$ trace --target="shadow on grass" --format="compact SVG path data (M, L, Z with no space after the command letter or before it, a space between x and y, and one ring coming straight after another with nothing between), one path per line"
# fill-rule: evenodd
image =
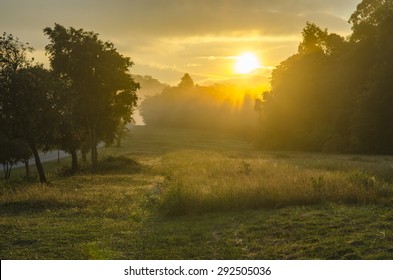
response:
M79 207L81 206L74 203L68 202L61 202L53 200L36 200L20 201L6 202L0 204L0 212L4 215L11 216L25 214L33 214L48 211L67 209L75 207Z
M65 177L71 176L77 174L86 174L90 173L97 174L132 174L141 172L143 169L142 165L136 161L130 158L123 156L114 156L108 155L98 162L94 171L91 165L87 165L82 167L77 171L71 169L70 167L66 166L59 170L58 175Z

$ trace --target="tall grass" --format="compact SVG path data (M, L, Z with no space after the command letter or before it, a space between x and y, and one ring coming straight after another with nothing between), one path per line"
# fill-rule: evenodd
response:
M29 185L20 185L14 190L2 190L2 193L0 201L1 209L6 213L14 214L21 213L31 213L45 211L57 210L69 208L84 208L93 200L90 198L82 195L75 189L65 191L57 187L38 184L31 184Z
M299 167L293 164L289 164L287 160L277 160L267 157L243 158L230 158L220 153L195 151L182 151L169 154L163 158L163 171L166 175L166 179L163 185L163 194L160 202L161 208L170 215L179 215L193 213L204 213L214 211L241 209L275 208L296 205L308 205L329 202L357 204L378 203L393 204L393 186L387 182L360 169L350 169L342 171Z

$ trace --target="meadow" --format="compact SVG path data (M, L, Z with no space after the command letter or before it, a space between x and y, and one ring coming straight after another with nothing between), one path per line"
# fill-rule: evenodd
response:
M74 175L67 175L63 166L70 164L68 159L45 164L51 184L45 185L36 184L34 178L23 180L23 169L13 170L11 182L0 181L0 236L0 259L393 259L393 156L346 155L259 151L254 148L252 143L234 135L216 132L181 129L151 128L147 126L135 126L127 134L121 148L111 147L99 149L100 163L94 174L86 170Z

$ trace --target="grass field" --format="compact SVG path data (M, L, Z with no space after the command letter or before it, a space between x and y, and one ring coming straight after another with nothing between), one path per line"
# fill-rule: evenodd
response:
M281 152L263 152L255 150L251 144L234 136L213 132L173 129L155 129L147 127L134 127L124 140L122 148L103 148L99 151L102 161L97 173L82 172L72 176L58 175L63 165L69 164L67 160L46 164L51 184L43 186L20 179L24 169L14 170L11 182L0 181L0 209L1 259L393 259L393 156L334 155Z

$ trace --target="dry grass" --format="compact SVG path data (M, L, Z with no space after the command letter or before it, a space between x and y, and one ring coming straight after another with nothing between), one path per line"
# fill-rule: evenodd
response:
M11 182L0 182L0 258L5 259L392 259L393 253L392 199L393 159L388 157L291 153L267 153L254 150L251 145L232 136L207 132L142 127L133 129L124 142L124 148L102 148L99 153L106 163L99 173L84 172L71 176L58 176L59 165L55 163L45 164L52 185L44 186L19 178L17 169ZM61 164L70 162L64 159Z
M306 205L330 202L355 204L360 203L364 204L373 203L393 205L393 186L382 178L372 175L361 169L335 170L328 170L320 168L299 166L287 160L273 159L268 157L244 158L232 158L221 153L193 151L182 151L169 154L163 158L164 173L168 176L163 186L164 194L161 204L163 208L171 215L177 215L193 213L204 213L214 211L241 209L273 208L297 205Z

